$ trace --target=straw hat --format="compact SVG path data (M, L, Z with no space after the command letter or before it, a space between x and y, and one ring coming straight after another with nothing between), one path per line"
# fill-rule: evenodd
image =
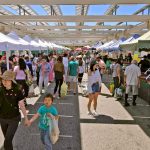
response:
M15 82L15 73L13 71L9 70L7 71L5 71L1 77L3 80L10 80L14 82Z

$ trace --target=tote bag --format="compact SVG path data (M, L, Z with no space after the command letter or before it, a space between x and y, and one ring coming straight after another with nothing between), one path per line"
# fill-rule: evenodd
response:
M61 87L61 97L63 97L67 95L67 91L68 87L66 83L64 81Z
M52 117L51 118L49 121L49 131L50 139L52 143L53 144L54 144L58 141L60 132L58 125L58 119L56 120L54 116L51 114Z

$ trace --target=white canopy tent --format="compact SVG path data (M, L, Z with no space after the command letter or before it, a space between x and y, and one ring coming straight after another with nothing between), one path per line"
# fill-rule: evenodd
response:
M107 47L111 45L116 42L116 40L112 40L112 41L105 43L105 44L98 47L96 48L99 50L104 50L106 46Z
M44 44L45 45L48 47L49 47L49 43L47 41L43 40L41 40Z
M13 31L8 34L6 35L9 37L13 39L19 43L19 50L31 49L30 48L30 43L21 38Z
M15 50L13 49L18 50L19 49L19 45L20 43L15 40L11 38L6 35L5 35L2 33L0 33L0 51L2 51Z
M42 46L31 38L30 36L26 35L23 37L24 40L30 43L30 51L31 49L34 50L41 50L41 48Z
M149 44L150 40L150 31L144 34L138 38L130 42L120 44L121 49L124 50L128 50L133 51L140 50L138 49L142 47L139 46L143 44L142 43L141 41L147 41ZM142 48L144 48L143 46Z
M19 50L19 47L20 43L13 39L9 37L8 36L1 33L0 34L0 51L6 51L6 56L7 66L7 70L9 70L9 58L10 50Z
M41 47L41 50L48 50L48 45L45 45L47 44L43 42L38 38L34 39L34 41L38 43Z

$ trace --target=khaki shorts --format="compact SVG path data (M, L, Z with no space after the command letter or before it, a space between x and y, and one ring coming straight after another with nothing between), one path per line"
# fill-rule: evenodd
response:
M77 76L69 76L69 82L77 82Z
M126 88L126 94L129 94L131 91L133 95L138 95L138 86L136 85L127 85Z

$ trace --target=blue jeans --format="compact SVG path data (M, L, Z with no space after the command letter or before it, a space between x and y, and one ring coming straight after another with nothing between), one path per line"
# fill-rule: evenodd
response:
M52 150L52 144L50 140L49 131L50 130L46 130L40 129L41 133L41 140L45 147L45 150Z

